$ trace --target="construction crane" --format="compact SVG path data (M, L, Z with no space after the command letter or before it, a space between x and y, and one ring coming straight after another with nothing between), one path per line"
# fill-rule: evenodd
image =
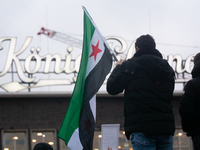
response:
M61 42L64 43L71 45L72 45L78 48L82 48L82 40L80 40L75 38L62 33L47 29L46 30L43 26L40 31L39 33L38 31L38 35L44 34L44 35L48 36L48 37Z

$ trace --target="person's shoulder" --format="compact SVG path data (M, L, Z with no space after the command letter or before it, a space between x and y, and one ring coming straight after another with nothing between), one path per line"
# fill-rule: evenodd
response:
M154 63L153 64L155 63L159 65L163 64L167 65L168 64L167 61L162 58L159 57L154 55L150 55L146 54L148 55L144 55L140 57L136 60L135 61L139 63L142 63L143 65L144 62L150 65L150 64Z
M191 85L197 87L197 86L200 87L200 77L195 77L197 78L194 78L188 81L186 85Z
M133 57L129 59L128 59L122 63L122 66L127 66L132 65L138 62L139 58L140 57Z
M198 78L190 79L186 84L184 88L184 90L191 89L197 89L195 88L200 87L200 77Z

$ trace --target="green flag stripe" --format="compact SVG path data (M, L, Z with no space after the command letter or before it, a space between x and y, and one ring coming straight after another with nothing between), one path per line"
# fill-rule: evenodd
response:
M84 12L84 34L83 47L81 61L80 67L77 79L75 86L70 103L69 105L65 116L59 132L58 137L64 140L66 144L67 145L71 137L74 132L79 126L79 122L80 114L82 106L82 102L84 89L85 79L89 54L90 42L94 33L95 29L87 15Z

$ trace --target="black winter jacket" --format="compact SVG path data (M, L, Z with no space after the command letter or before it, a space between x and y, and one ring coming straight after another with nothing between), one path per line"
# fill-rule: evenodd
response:
M166 60L162 59L162 56L159 51L155 50L143 50L141 49L135 53L134 57L124 62L120 65L116 66L109 78L107 82L107 90L109 94L115 95L120 93L125 90L124 95L124 126L126 135L128 139L133 132L141 132L149 136L154 135L174 135L175 128L174 119L171 102L173 94L174 86L174 72L173 70Z
M184 91L185 91L183 95L180 103L179 112L181 116L182 127L184 132L186 132L188 136L192 136L199 135L200 133L200 61L196 63L192 71L192 78L191 80L187 82L186 86L184 87Z

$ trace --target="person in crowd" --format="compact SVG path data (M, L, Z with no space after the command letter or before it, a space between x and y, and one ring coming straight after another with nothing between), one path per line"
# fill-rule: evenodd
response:
M53 150L52 146L46 143L43 142L39 142L41 143L36 144L33 149L34 150Z
M132 58L124 62L118 61L107 82L107 92L112 95L115 95L124 92L124 126L125 132L127 139L131 138L132 145L134 150L143 150L147 149L156 150L173 150L173 137L175 129L174 117L171 103L173 95L175 80L175 74L172 68L168 63L162 56L160 52L156 48L156 44L154 38L150 35L146 34L141 36L136 40L135 45L136 52Z
M187 136L191 136L193 141L194 150L200 150L200 53L199 53L195 55L194 60L194 66L191 73L192 75L192 79L189 81L187 83L184 88L184 93L182 96L180 104L179 111L181 117L182 127L183 131L187 133Z

